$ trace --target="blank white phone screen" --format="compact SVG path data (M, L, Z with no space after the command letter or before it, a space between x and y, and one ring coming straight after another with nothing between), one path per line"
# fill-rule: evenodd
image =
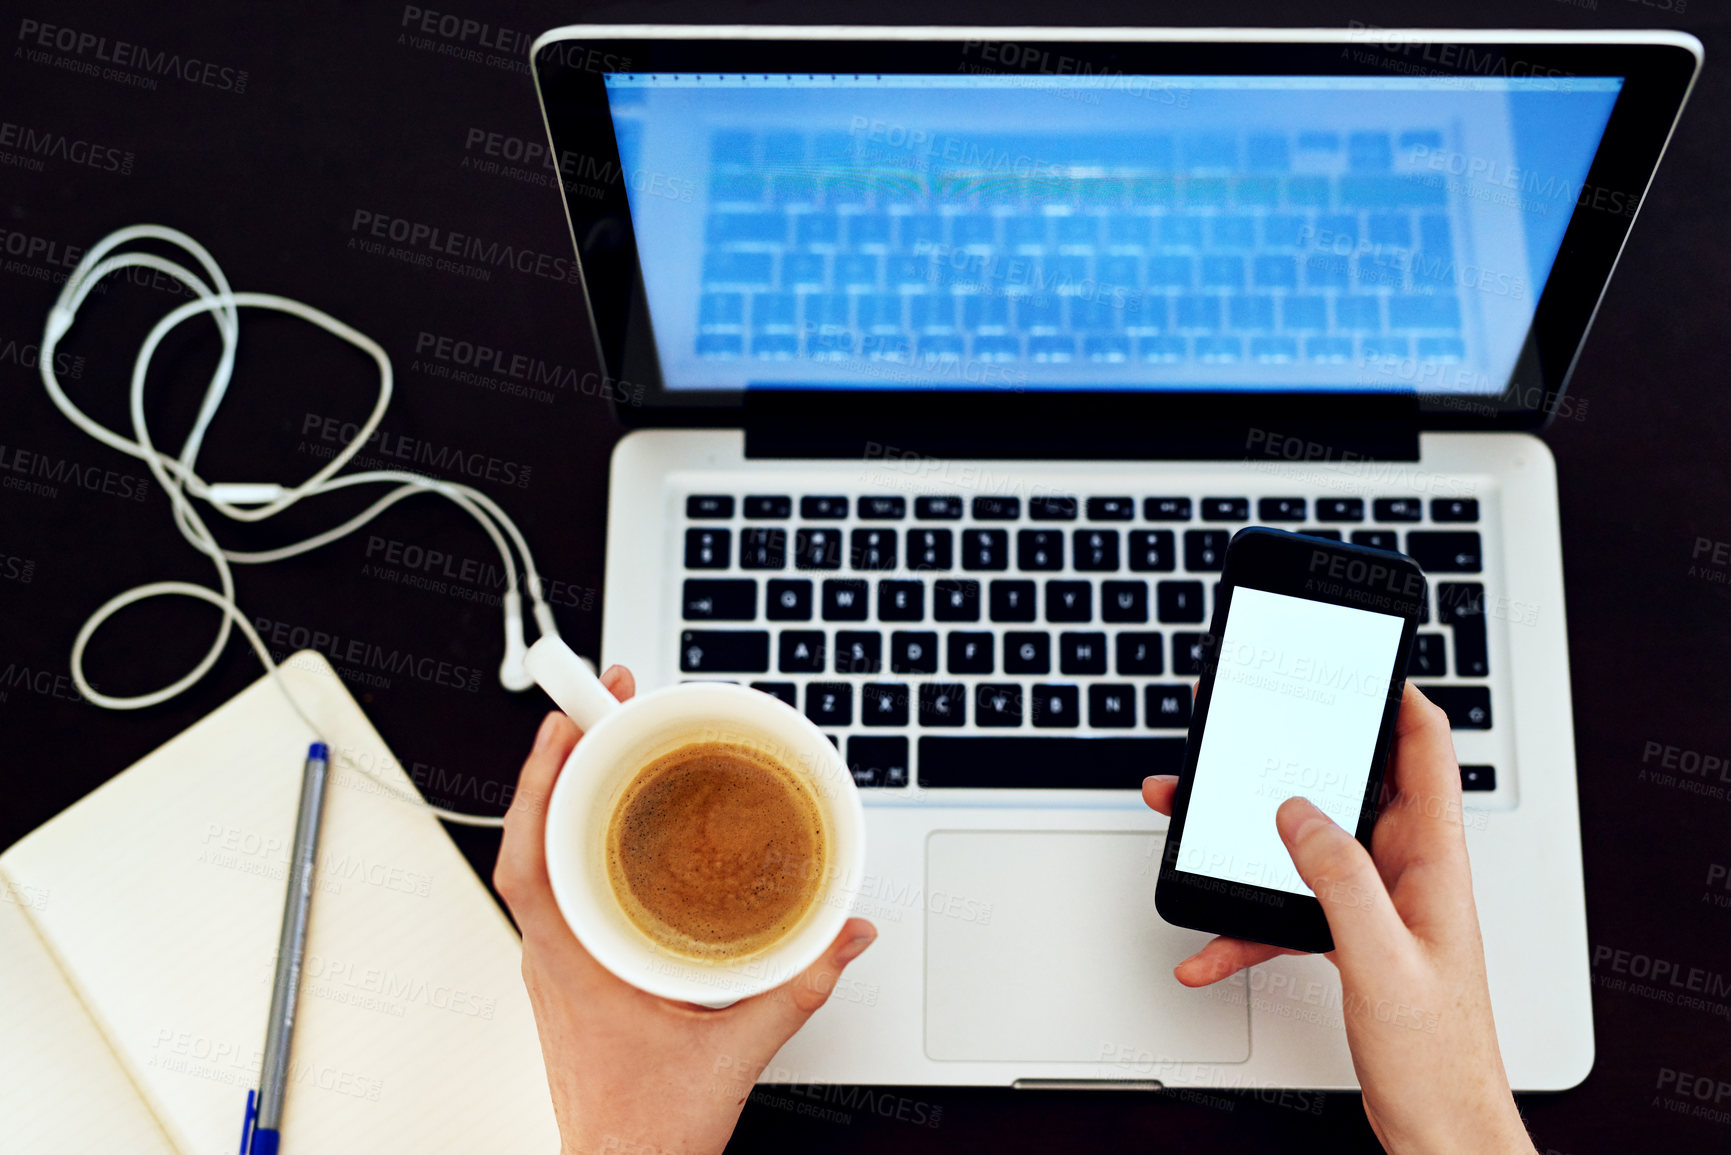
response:
M1233 589L1176 869L1232 882L1310 895L1277 832L1275 814L1288 797L1302 794L1350 832L1356 828L1403 626L1401 617L1240 587Z

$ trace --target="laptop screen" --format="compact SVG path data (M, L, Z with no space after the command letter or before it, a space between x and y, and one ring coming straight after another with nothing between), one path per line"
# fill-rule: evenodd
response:
M1184 76L946 74L806 75L612 72L605 79L661 375L670 393L752 389L1277 390L1497 394L1509 379L1621 87L1622 77Z

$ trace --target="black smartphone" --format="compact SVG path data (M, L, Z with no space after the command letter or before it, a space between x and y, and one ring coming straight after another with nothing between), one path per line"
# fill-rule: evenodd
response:
M1177 925L1305 951L1330 951L1334 946L1320 903L1299 876L1277 831L1275 813L1285 799L1302 794L1368 847L1411 651L1426 604L1426 580L1416 563L1400 554L1265 528L1247 528L1230 541L1205 647L1186 751L1159 875L1155 902L1162 917Z

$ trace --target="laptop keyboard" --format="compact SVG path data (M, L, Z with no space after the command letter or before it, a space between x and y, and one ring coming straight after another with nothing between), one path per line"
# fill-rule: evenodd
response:
M1418 159L1442 147L1442 132L1418 127L1404 132L1245 132L1186 136L973 134L915 153L845 133L715 133L695 353L705 359L1006 363L1350 363L1386 359L1454 362L1466 356L1447 186ZM1033 172L994 167L994 158L1034 158Z
M1205 632L1228 541L1245 524L1256 523L1408 553L1426 570L1432 592L1408 674L1464 730L1489 730L1493 724L1478 500L1391 495L1366 498L1208 494L1112 494L1036 497L878 494L700 493L685 499L679 669L684 677L738 680L800 709L837 742L861 787L1128 789L1149 773L1178 772ZM1495 790L1493 766L1462 767L1466 789Z

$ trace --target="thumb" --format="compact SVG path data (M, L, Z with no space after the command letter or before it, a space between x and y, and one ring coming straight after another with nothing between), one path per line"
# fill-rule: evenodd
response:
M828 999L848 964L865 951L878 935L871 921L860 918L850 918L822 956L792 980L751 1000L750 1014L770 1036L771 1051L778 1048L808 1020Z
M1299 873L1320 902L1340 956L1347 959L1372 959L1398 948L1406 930L1369 853L1361 843L1308 800L1297 796L1287 799L1277 811L1277 827Z

